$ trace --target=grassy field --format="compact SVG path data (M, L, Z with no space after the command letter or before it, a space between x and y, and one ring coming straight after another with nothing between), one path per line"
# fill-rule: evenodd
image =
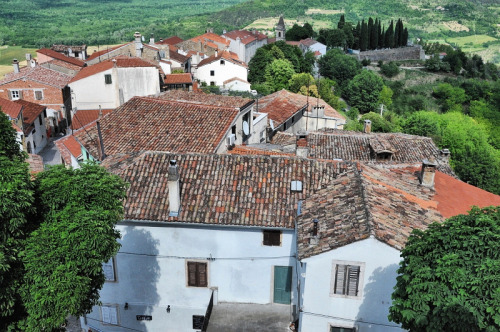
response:
M23 48L20 46L8 46L4 45L6 46L0 46L0 65L4 66L9 65L7 66L11 66L12 62L13 59L17 59L20 61L25 60L25 54L27 53L31 53L34 58L36 55L36 49L28 48Z
M345 10L330 10L314 8L310 8L304 13L307 15L317 14L330 15L342 14L345 13Z
M298 18L297 20L286 19L284 20L287 28L291 28L295 24L302 25L307 22L313 26L314 30L329 28L333 28L333 24L331 21L321 20L316 20L308 16ZM251 29L253 28L263 30L272 31L278 22L279 17L266 17L268 18L263 18L256 20L249 25L243 29Z
M444 44L449 44L460 47L464 52L473 54L477 54L481 56L485 61L490 61L495 63L500 64L500 40L486 35L476 35L474 36L456 37L443 39L429 40L429 42L438 42ZM484 44L486 43L490 43L486 46Z

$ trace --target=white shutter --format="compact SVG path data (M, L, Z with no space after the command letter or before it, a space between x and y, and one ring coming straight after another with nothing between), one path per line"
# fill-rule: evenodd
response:
M117 311L117 307L113 306L102 306L101 308L102 316L102 320L104 324L118 325Z
M345 275L346 273L346 265L337 264L336 267L336 277L334 293L337 294L344 294Z
M102 315L102 319L103 323L110 324L110 307L102 306L101 309Z
M109 261L102 264L103 271L105 278L106 281L113 281L117 280L115 278L114 268L113 259L112 257Z
M348 265L348 276L347 295L352 296L357 296L358 291L358 287L359 277L360 267L358 266L354 266L350 265L349 267Z

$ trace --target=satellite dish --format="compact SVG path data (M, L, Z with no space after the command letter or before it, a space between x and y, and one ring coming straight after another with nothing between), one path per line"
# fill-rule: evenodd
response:
M243 131L245 135L249 135L249 125L247 121L243 121Z

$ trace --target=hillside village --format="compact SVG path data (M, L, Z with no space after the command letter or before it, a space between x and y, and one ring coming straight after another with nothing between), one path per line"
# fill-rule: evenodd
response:
M431 138L399 133L374 133L371 120L365 120L362 132L343 131L347 118L322 99L282 90L261 97L248 83L248 64L260 47L285 39L286 27L281 16L273 39L256 30L234 30L218 35L208 28L205 34L190 39L145 37L136 31L131 42L88 54L85 45L57 45L37 50L36 58L26 55L27 67L20 67L18 59L13 59L13 72L0 81L0 107L11 119L21 149L28 152L33 173L43 170L41 152L53 142L61 158L56 162L74 168L93 160L129 183L122 221L116 227L121 234L119 254L102 265L106 281L100 293L101 304L80 319L81 331L358 331L405 331L387 318L401 253L412 231L469 211L472 206L500 205L500 197L459 180L449 164L450 150L438 148ZM326 54L326 46L310 38L288 43L319 58ZM425 56L420 47L409 47L400 53L420 59ZM215 86L225 93L219 95L202 92L204 86ZM395 56L394 51L371 55L376 57ZM371 54L355 55L360 60Z

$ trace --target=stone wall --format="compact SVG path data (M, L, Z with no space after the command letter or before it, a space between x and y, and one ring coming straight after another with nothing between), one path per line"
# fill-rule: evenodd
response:
M358 54L354 54L353 56L360 60L368 59L372 61L380 61L378 60L387 61L415 60L425 60L425 54L423 49L421 45L414 45L416 46L398 48L392 49L376 50L361 52Z

